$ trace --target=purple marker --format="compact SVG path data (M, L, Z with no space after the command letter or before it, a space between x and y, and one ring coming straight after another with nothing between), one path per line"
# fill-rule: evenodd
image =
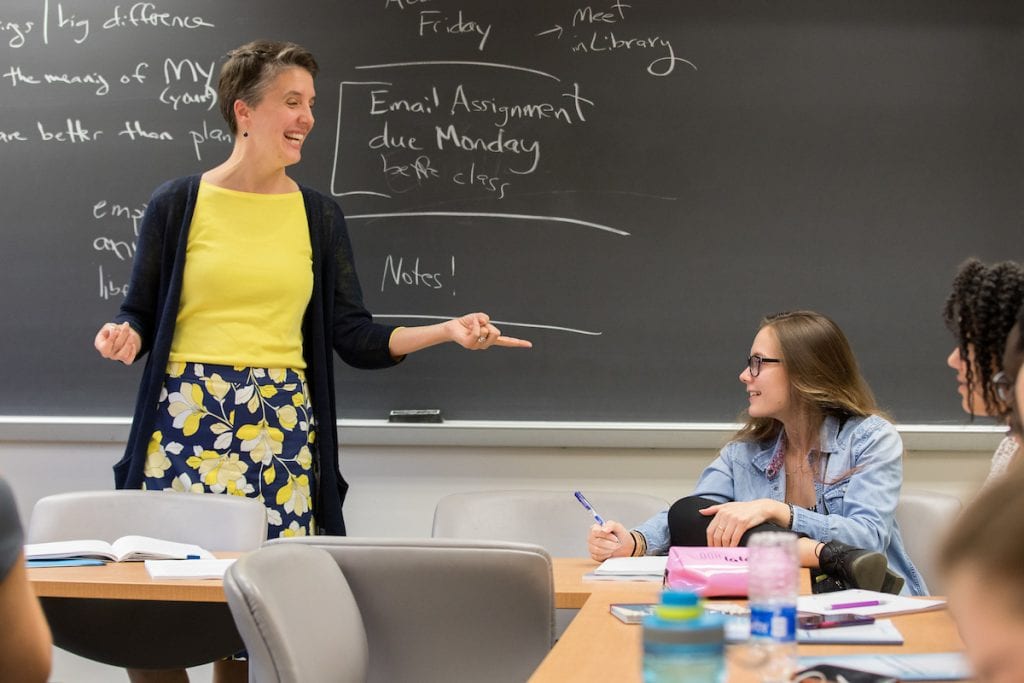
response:
M837 603L830 606L830 610L848 609L864 607L878 606L882 604L880 600L868 600L866 601L862 601L843 603Z

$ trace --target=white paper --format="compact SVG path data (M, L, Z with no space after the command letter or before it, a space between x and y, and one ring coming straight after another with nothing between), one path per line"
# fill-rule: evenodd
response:
M880 620L869 624L819 629L796 629L797 642L803 644L850 644L873 645L903 645L904 639L900 632L890 620ZM727 641L733 643L748 641L750 634L749 617L729 617L725 624L725 636Z
M634 576L640 575L653 576L660 578L664 576L668 558L667 556L642 556L640 557L616 557L605 560L599 567L594 570L593 574L599 577L604 575L623 576L629 575Z
M955 652L943 653L895 654L828 655L799 657L799 668L804 669L820 664L830 664L894 677L904 681L951 681L969 679L972 673L963 653Z
M801 643L838 644L885 644L898 645L903 644L904 638L891 620L883 619L870 624L817 629L797 629L797 640Z
M843 613L872 616L900 614L927 610L945 606L946 601L943 599L910 597L860 589L848 589L848 590L798 597L797 607L799 611L825 615ZM861 602L878 602L876 605L857 607L844 607L840 605Z
M215 579L222 578L225 572L236 559L202 559L198 560L145 560L145 567L151 578L160 580L167 579Z

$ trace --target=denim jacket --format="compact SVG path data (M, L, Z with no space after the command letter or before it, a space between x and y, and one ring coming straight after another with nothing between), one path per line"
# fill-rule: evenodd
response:
M837 540L852 546L884 553L891 569L905 579L904 594L927 595L925 583L907 554L894 516L902 482L902 440L892 424L878 416L848 418L843 422L834 417L826 417L821 431L820 446L825 475L815 480L816 511L794 506L793 531L819 541ZM780 446L781 436L772 443L730 442L702 473L692 494L721 502L767 499L785 501L785 469L772 462ZM649 554L665 554L670 540L666 509L635 528L645 536Z

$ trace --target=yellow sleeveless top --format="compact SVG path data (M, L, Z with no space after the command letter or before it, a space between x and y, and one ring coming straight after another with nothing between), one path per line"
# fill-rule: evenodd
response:
M302 321L312 293L312 253L302 193L260 194L229 190L202 181L200 186L188 238L180 305L169 360L173 362L204 362L237 366L304 369L306 365L302 353Z

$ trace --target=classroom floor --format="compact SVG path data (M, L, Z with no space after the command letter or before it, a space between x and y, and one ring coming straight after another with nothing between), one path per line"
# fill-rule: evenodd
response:
M127 683L128 678L123 669L112 667L74 655L58 648L54 648L52 673L49 679L50 683L112 683L120 681ZM194 668L188 670L191 683L212 683L213 664Z

